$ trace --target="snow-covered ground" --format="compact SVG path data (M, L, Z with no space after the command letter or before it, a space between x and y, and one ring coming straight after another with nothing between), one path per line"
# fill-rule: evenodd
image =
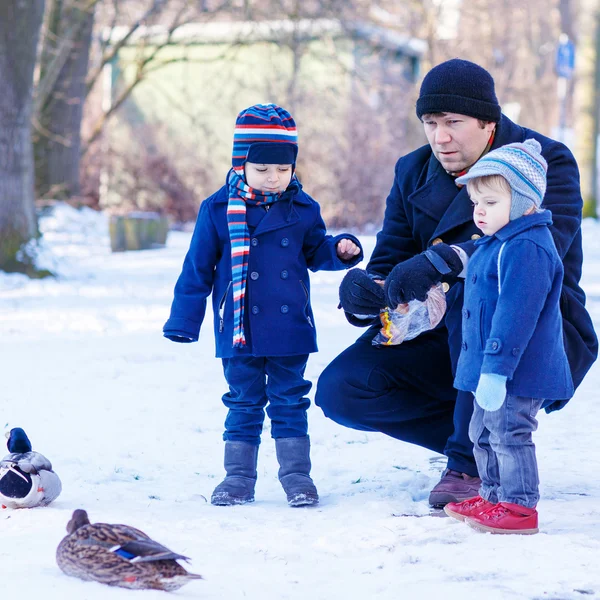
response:
M594 367L572 401L562 412L541 416L536 438L541 478L540 534L532 537L480 535L460 523L430 515L426 497L446 464L442 456L379 435L349 430L328 421L314 405L309 412L314 478L322 498L318 508L290 509L278 481L274 447L266 424L260 455L255 504L230 508L212 507L206 500L222 476L222 429L225 410L219 397L226 390L219 360L215 359L211 325L203 328L199 344L178 345L160 335L190 234L171 232L166 249L132 253L110 254L105 216L61 207L42 222L46 247L58 258L59 279L38 281L0 273L0 348L2 427L24 427L37 450L49 456L63 482L63 493L49 508L0 512L1 597L59 599L164 598L164 591L134 592L68 578L56 566L54 552L74 508L86 508L92 521L123 522L142 529L158 541L193 559L189 569L206 577L173 593L179 597L238 600L459 599L571 599L600 596L600 370ZM315 381L326 364L359 335L337 309L337 288L343 273L313 274L313 301L321 351L310 358L307 377ZM584 222L584 285L596 326L600 323L600 224ZM368 257L375 239L362 238Z

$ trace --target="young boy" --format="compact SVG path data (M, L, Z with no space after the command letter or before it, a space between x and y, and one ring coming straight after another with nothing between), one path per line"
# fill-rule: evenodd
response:
M474 206L474 220L485 236L475 242L477 249L469 260L466 269L462 332L463 340L455 381L457 389L474 392L475 402L469 432L481 481L480 496L446 505L446 513L480 531L507 534L533 534L538 532L538 473L532 434L537 428L536 414L540 409L572 396L574 389L563 343L562 319L559 306L563 267L548 226L552 223L549 211L540 209L546 188L547 165L537 141L531 138L523 143L509 144L485 155L467 173L456 180L456 184L465 184Z
M217 358L221 358L229 390L222 398L229 411L225 421L225 478L214 490L210 501L215 505L235 505L253 501L257 473L256 466L265 409L271 420L271 435L275 439L280 481L291 506L312 505L318 502L317 490L310 476L310 447L307 425L308 394L312 383L303 378L309 353L317 351L315 325L309 297L310 286L308 270L339 270L352 267L363 259L360 242L352 235L327 236L318 204L304 192L294 172L298 148L295 122L286 110L273 104L261 104L244 109L237 117L234 135L232 166L225 185L202 203L190 247L177 282L170 316L163 329L165 337L178 342L197 342L205 311L207 297L212 293Z

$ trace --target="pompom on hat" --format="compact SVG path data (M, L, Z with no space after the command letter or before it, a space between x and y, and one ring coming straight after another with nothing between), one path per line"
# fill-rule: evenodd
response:
M244 162L250 162L264 164L295 164L298 151L297 132L295 121L286 110L274 104L257 104L241 111L236 118L233 143L232 162L233 169L239 174L243 176Z
M455 182L462 185L473 179L492 175L499 175L506 179L512 189L512 203L509 217L511 221L522 216L533 206L539 209L542 203L546 191L547 179L547 163L541 153L541 144L536 140L532 138L520 143L513 143L502 146L486 154L469 169L468 173L457 178Z
M482 67L472 62L456 58L442 63L431 69L424 78L420 89L420 93L416 105L416 112L419 119L425 114L446 113L455 113L468 116L488 122L499 122L501 117L501 108L496 97L494 80L490 73Z

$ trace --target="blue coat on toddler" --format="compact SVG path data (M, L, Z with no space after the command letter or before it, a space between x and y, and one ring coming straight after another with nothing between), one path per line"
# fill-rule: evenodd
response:
M546 400L544 407L556 400L569 399L574 393L572 378L564 347L562 320L559 305L563 276L563 266L549 229L552 223L551 212L545 211L515 219L491 236L485 236L475 242L477 248L467 264L462 321L462 346L454 385L461 390L475 392L481 373L493 373L507 377L507 394Z
M363 252L349 261L343 261L336 255L336 244L343 239L350 239L361 248L358 238L349 234L333 236L327 234L318 203L301 189L288 188L266 213L262 207L248 208L248 223L250 230L250 244L244 325L247 345L241 348L233 348L233 301L231 251L227 220L228 190L225 185L202 203L189 250L176 285L170 317L163 328L164 335L170 339L185 338L189 341L197 341L205 314L207 297L212 294L217 358L229 358L240 356L289 356L317 352L315 323L310 301L310 284L308 270L342 270L357 265L363 258Z

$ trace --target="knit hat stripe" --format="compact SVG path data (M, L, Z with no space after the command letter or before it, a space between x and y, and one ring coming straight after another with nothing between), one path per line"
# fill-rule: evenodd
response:
M514 146L515 147L510 146L510 152L518 155L530 165L533 169L537 170L540 175L544 177L546 176L546 167L542 165L538 158L534 157L528 152L518 147ZM504 153L503 147L499 147L495 153L499 156L503 155ZM509 146L507 144L507 149Z
M543 196L538 188L521 172L513 165L506 161L501 159L495 158L489 158L484 162L491 163L496 163L505 167L511 171L513 175L521 180L531 191L534 194L538 197L541 203Z

